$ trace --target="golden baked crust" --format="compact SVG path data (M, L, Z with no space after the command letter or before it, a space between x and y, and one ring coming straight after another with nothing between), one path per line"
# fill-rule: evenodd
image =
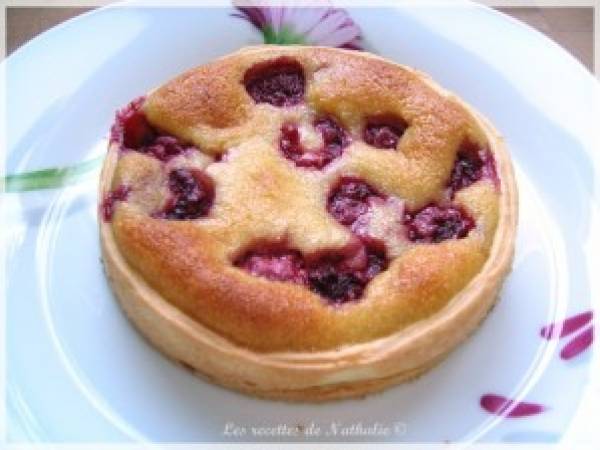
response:
M123 149L113 141L102 173L101 198L127 185L129 195L114 204L112 220L100 223L104 260L109 278L126 312L147 337L166 353L225 385L260 395L280 398L321 400L371 392L418 374L437 361L473 330L490 308L509 269L513 251L516 222L516 190L510 161L501 139L489 123L458 98L440 88L424 74L365 53L324 48L263 46L248 48L187 72L147 95L142 107L149 124L200 149L162 162L151 155ZM484 177L453 193L451 201L475 222L465 237L435 243L413 242L404 235L402 222L390 219L393 210L383 206L371 216L370 232L385 243L389 264L367 284L359 300L334 305L304 285L256 276L233 264L243 253L261 243L279 242L307 256L329 250L344 252L356 245L356 235L327 212L328 196L342 177L358 178L401 203L404 211L416 211L434 203L448 201L448 180L461 147L466 141L493 154L496 177ZM284 157L278 148L282 125L291 121L300 125L305 142L321 143L309 124L322 115L333 116L353 138L340 157L319 170L305 170ZM243 85L248 69L284 58L301 64L306 82L304 102L284 108L254 101ZM207 215L193 220L167 220L152 214L163 206L169 194L167 173L181 167L201 168L214 182L214 201ZM360 136L371 117L399 117L408 124L395 150L380 150L366 144Z

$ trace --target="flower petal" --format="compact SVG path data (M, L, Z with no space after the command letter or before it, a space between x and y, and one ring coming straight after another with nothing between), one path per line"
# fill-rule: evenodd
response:
M267 6L265 2L253 3L257 6L243 6L248 4L238 0L234 0L234 6L237 10L232 16L242 18L248 21L265 35L265 43L293 43L304 42L314 45L322 45L356 49L361 49L361 31L345 10L331 6L330 2L316 1L308 3L301 7L287 6L273 7ZM294 35L294 39L287 39L281 34L290 35Z
M593 311L590 310L570 317L562 322L547 325L541 328L540 333L541 336L546 339L551 339L557 337L561 338L574 332L583 327L593 319Z
M319 42L330 34L334 32L339 28L346 22L347 14L339 10L334 12L327 14L322 18L317 27L315 27L308 33L307 38L312 41Z
M232 13L232 16L240 18L247 20L258 29L261 30L268 23L264 14L263 8L257 7L250 7L234 6L240 12Z
M323 8L312 8L296 8L290 9L288 14L286 17L287 24L293 25L295 32L302 34L306 34L313 28L318 25L323 16Z
M561 351L560 355L561 359L566 360L572 359L590 347L593 342L594 334L593 325L592 325L579 334L573 338L565 345Z
M495 415L513 418L524 417L539 414L545 411L548 408L543 405L535 403L523 402L516 402L503 396L492 394L484 394L480 400L480 406L488 412Z
M350 43L354 41L357 37L357 30L347 27L335 31L325 38L320 41L321 45L324 45L334 47L341 47Z
M277 33L281 30L283 23L284 11L287 9L284 7L272 7L270 8L264 8L265 14L267 18L267 22L272 26L273 30Z

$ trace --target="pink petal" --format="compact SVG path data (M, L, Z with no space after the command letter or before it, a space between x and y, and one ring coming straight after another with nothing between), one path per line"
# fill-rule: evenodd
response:
M513 418L530 416L542 413L547 409L544 405L534 403L522 402L516 402L503 396L492 394L484 394L480 400L480 406L489 413L501 416Z
M347 16L344 12L340 11L335 12L327 15L321 19L320 23L316 26L308 33L307 38L311 41L316 42L320 42L324 39L330 34L334 32L344 24L346 20Z
M591 346L593 341L593 337L594 333L593 326L591 326L573 338L565 345L561 351L560 355L561 359L568 360L573 358L581 353Z
M327 15L330 8L322 8L319 7L315 8L306 8L302 9L303 13L303 29L302 33L306 36L308 36L312 30L319 27L321 23Z
M561 338L574 332L581 328L591 321L593 317L593 311L590 310L570 317L565 320L561 323L555 323L542 327L539 334L546 339L551 339L557 337Z
M284 7L272 7L268 8L264 8L265 14L267 18L267 22L272 26L273 30L277 33L281 30L283 19L286 8Z
M346 43L338 47L340 47L341 48L355 50L362 50L360 39L354 39L353 41L349 42Z
M232 13L231 15L235 17L241 18L247 20L258 29L261 30L265 26L267 22L266 18L264 14L263 8L255 7L250 7L234 6L239 12Z
M306 35L308 31L317 25L322 17L323 13L321 8L290 8L287 12L285 20L287 25L293 25L294 31L302 35Z
M356 29L347 27L345 28L339 29L333 32L326 37L320 40L320 45L335 47L341 47L348 44L358 38L360 32Z

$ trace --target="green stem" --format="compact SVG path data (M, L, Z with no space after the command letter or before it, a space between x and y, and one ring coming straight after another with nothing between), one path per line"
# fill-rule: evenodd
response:
M285 25L281 27L279 33L275 33L272 27L267 24L262 30L264 43L267 44L288 45L299 44L305 44L306 42L303 36L297 33L291 28Z
M85 178L103 162L104 154L93 159L79 163L73 166L58 168L51 168L28 172L8 175L4 177L5 192L20 192L44 189L58 188L75 183Z

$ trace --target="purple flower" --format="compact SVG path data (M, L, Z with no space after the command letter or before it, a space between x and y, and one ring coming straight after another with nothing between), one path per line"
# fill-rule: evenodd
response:
M323 1L328 6L306 6L302 7L284 6L279 7L261 6L246 6L248 2L233 1L237 11L231 15L247 20L263 34L264 43L284 45L297 44L315 45L354 49L362 49L361 40L361 31L344 9L336 8ZM251 3L257 5L261 2Z

